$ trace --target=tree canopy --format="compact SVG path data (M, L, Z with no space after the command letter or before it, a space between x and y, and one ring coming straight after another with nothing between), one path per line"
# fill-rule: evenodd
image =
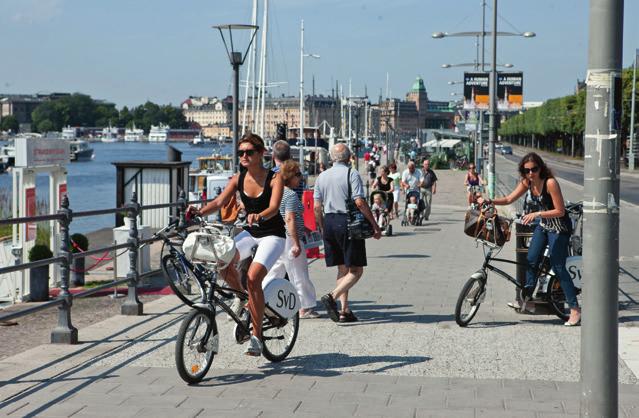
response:
M71 95L42 103L32 112L32 122L34 130L38 132L59 131L66 126L91 127L105 127L110 125L120 127L130 127L134 124L148 132L152 125L166 124L173 128L187 128L188 124L181 110L170 105L158 105L149 101L139 106L130 109L125 105L119 112L113 104L97 102L87 95L75 93Z
M529 109L504 121L499 131L500 135L539 135L543 136L558 135L582 135L585 129L585 115L586 91L583 90L576 94L548 100L540 107ZM632 68L622 70L622 137L626 138L630 125L632 86ZM639 106L636 106L635 123L639 122L637 113Z

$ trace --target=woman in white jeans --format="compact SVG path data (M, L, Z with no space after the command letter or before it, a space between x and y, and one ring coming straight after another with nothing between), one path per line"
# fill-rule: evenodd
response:
M299 312L301 319L312 319L321 316L315 311L316 301L316 292L314 286L309 277L308 265L304 243L305 229L303 221L303 205L294 190L299 186L302 175L298 163L292 160L287 160L280 165L280 174L285 185L279 212L285 221L287 232L285 250L266 276L265 283L274 278L282 278L287 271L291 283L295 286L302 306Z

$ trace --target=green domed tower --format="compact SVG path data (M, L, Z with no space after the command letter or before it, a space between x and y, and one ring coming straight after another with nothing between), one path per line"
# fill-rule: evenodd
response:
M423 79L418 75L412 86L411 90L407 93L406 100L409 101L415 102L419 116L421 121L425 115L427 108L428 98Z

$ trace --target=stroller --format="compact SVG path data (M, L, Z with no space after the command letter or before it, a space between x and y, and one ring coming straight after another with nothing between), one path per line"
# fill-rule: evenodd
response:
M406 199L403 216L401 224L403 226L413 225L414 226L421 226L423 219L423 214L426 207L425 203L421 197L420 193L414 190L410 191L406 194ZM410 201L411 196L415 196L417 201L417 207L414 212L414 215L412 219L408 216L408 205Z
M370 193L370 204L371 209L374 203L374 199L376 195L380 195L385 210L378 213L374 210L372 210L374 216L377 221L378 218L378 224L381 230L383 235L392 236L392 226L390 223L390 218L389 214L392 209L393 202L391 192L376 190Z

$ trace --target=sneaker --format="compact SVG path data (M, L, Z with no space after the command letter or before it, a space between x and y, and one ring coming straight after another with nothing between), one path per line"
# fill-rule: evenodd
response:
M262 353L262 342L255 336L251 336L250 339L249 343L245 351L245 354L249 356L259 357Z
M330 293L328 293L321 297L321 301L324 305L326 309L329 316L333 322L339 322L339 314L336 302Z
M507 303L507 306L513 309L517 310L521 309L521 303L519 300L515 300L515 301Z
M240 317L243 309L246 307L247 301L245 301L239 298L240 297L235 297L230 307L231 311L238 317ZM229 322L234 320L229 314L228 318Z

